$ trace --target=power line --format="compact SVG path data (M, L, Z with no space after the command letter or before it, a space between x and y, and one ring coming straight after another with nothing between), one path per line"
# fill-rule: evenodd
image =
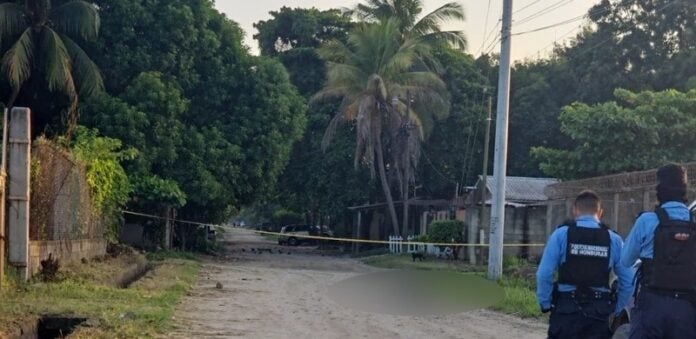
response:
M553 24L526 31L519 32L511 34L514 36L517 36L526 34L533 33L546 30L571 23L582 20L588 17L588 15L586 14L580 16L563 21Z
M479 53L482 49L483 50L485 44L487 32L486 31L488 27L488 22L491 6L491 1L493 0L488 0L488 5L487 9L486 16L483 33L481 45L479 49Z
M525 55L525 59L530 57L543 51L557 44L559 40L563 40L568 36L575 32L583 27L584 26L580 25L571 29L571 30L567 32L560 37L555 40L542 48L526 56Z
M513 12L513 14L515 14L525 10L526 9L542 1L543 0L535 0L530 3L519 9Z
M542 16L552 12L558 9L571 3L574 0L560 0L542 9L541 10L515 22L517 25L525 23Z
M482 54L488 54L492 52L493 50L501 40L500 38L500 34L501 33L497 34L495 40L490 43L488 47L484 50Z

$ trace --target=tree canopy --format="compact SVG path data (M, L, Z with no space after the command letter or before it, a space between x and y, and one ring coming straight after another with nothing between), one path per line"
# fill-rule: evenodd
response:
M541 160L541 168L546 174L564 179L579 178L657 167L669 161L686 162L696 160L696 150L693 146L696 136L693 132L696 128L696 89L685 93L672 90L660 92L645 92L635 93L624 90L618 90L614 93L618 101L591 105L576 103L565 107L560 115L561 131L572 140L572 147L568 149L557 149L550 147L538 147L533 149L533 154Z
M102 34L91 51L103 71L108 94L91 101L83 114L89 125L99 128L105 135L122 139L128 145L143 149L142 156L127 166L134 176L153 176L175 182L186 196L186 204L181 210L181 215L189 218L217 222L226 220L235 209L269 195L289 157L292 146L301 136L305 122L305 103L292 85L284 68L274 60L252 57L242 45L242 33L238 26L213 8L212 1L178 0L164 2L116 1L97 0L102 16ZM164 185L176 193L176 186Z

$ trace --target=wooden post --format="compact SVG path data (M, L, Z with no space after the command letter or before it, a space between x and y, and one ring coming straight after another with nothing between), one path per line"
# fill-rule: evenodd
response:
M357 220L356 233L354 240L355 239L357 240L361 238L362 214L362 212L358 210ZM353 246L353 251L354 253L358 253L360 248L360 243L354 241Z
M469 245L468 250L469 263L476 266L476 258L477 246L472 246L478 242L476 240L478 235L477 229L479 229L482 224L482 219L479 215L479 219L477 223L473 222L474 217L474 213L471 213L470 223L469 221L468 226L467 234L468 232L468 237L467 241Z
M655 206L651 206L651 196L652 192L650 189L646 189L643 193L643 210L646 211L652 210L654 207Z
M165 228L163 246L165 250L170 250L171 248L171 232L172 228L171 223L171 207L167 207L165 210L166 215L165 224Z
M27 108L13 108L11 112L9 136L9 156L8 191L9 211L8 215L9 247L9 262L17 268L21 279L29 280L29 218L30 214L29 205L30 194L31 136L30 128L31 124L31 111Z
M8 128L8 111L5 107L3 114L3 126L2 149L2 153L0 163L0 217L0 291L2 288L4 278L5 254L5 214L6 208L5 204L6 190L6 155Z

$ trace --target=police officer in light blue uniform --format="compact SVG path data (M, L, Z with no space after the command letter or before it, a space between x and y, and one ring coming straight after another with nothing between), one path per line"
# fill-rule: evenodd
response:
M597 194L591 191L584 191L577 196L573 208L575 220L567 222L556 229L550 237L544 251L537 273L537 296L542 312L550 312L548 338L610 338L609 320L622 311L633 290L632 283L635 271L622 265L620 258L623 243L621 237L599 222L602 215L601 202ZM618 293L614 294L609 288L611 270L618 277ZM558 270L558 281L554 282L554 274Z
M685 203L687 190L687 174L684 167L670 163L657 170L657 196L659 205L654 212L645 212L639 216L627 239L622 255L623 266L631 266L639 259L641 260L636 291L637 295L634 307L631 311L631 331L630 338L662 338L666 339L679 338L696 338L696 226Z

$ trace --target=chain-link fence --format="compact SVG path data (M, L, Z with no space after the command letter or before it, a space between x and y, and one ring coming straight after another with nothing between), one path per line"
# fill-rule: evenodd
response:
M66 151L49 140L40 138L34 144L32 151L31 182L31 191L30 240L71 240L103 238L105 230L99 216L94 211L84 165L77 161Z

